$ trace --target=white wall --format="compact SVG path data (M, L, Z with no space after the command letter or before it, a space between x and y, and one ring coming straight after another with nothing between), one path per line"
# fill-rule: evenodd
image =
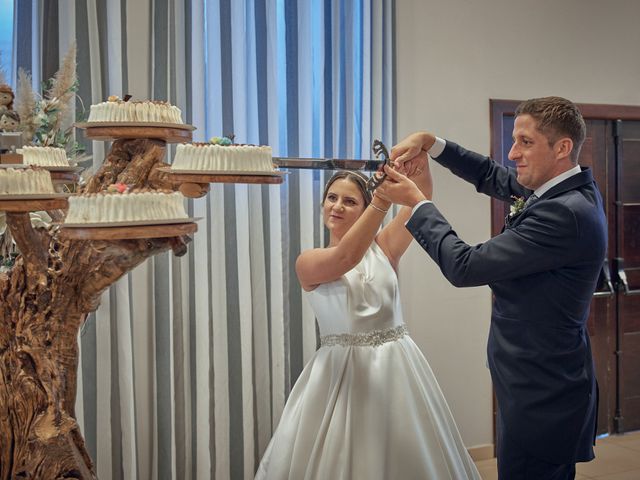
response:
M397 45L397 88L398 140L414 130L428 130L484 154L490 153L489 99L522 99L551 95L563 96L580 103L640 104L640 2L633 0L450 0L444 1L396 0ZM400 278L406 318L413 336L429 361L448 400L466 445L471 446L492 443L492 392L485 351L491 308L489 287L457 289L449 285L426 254L414 244L402 260ZM490 200L432 162L435 182L434 200L466 243L475 244L490 238Z

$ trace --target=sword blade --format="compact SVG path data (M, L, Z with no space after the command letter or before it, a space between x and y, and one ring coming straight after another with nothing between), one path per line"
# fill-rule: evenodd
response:
M272 159L275 165L281 168L298 169L340 170L367 171L377 171L384 163L384 161L378 160L335 159L300 158L278 157Z

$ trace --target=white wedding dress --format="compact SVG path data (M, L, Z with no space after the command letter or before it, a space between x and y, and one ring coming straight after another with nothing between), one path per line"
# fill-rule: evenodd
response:
M382 250L374 243L357 266L338 280L321 285L307 295L318 320L321 337L321 347L305 367L290 394L279 424L259 466L256 480L336 480L481 479L466 450L447 404L426 359L407 333L403 322L396 274Z

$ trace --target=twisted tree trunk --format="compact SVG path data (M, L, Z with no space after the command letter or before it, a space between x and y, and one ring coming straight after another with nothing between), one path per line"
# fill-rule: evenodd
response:
M98 308L101 293L125 274L151 256L170 249L177 255L185 254L188 237L137 240L93 241L60 240L55 229L33 229L28 213L7 213L7 223L21 253L11 271L0 276L0 480L27 479L95 479L95 470L78 427L74 412L78 358L77 335L88 314ZM87 184L85 192L97 192L116 182L123 182L135 187L173 188L166 176L156 170L161 167L165 151L165 143L156 139L116 140L101 168ZM52 218L62 218L62 211L50 212Z

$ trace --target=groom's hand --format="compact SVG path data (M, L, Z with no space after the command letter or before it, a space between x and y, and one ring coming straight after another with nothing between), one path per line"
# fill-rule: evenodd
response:
M391 202L412 208L421 201L427 199L414 182L405 176L388 166L384 166L384 170L387 175L387 179L376 189L376 193Z
M426 132L417 132L408 136L391 149L390 157L397 170L409 177L413 176L424 169L428 160L427 153L429 149L435 141L435 136Z

